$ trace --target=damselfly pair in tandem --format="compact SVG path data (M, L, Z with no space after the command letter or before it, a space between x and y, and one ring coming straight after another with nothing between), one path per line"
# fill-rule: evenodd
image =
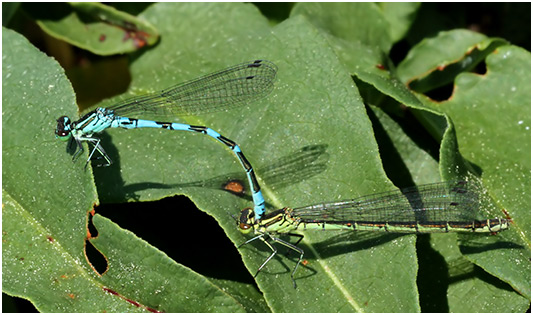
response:
M210 128L179 123L163 122L133 118L147 114L163 117L193 115L220 110L261 98L272 90L277 68L273 63L263 60L257 60L234 66L167 89L160 92L132 98L106 108L97 108L73 123L66 115L57 120L56 136L63 140L73 140L79 145L74 160L83 152L82 142L86 141L94 145L88 159L87 164L97 150L106 162L100 166L109 166L112 162L94 134L109 128L156 128L203 133L224 144L236 154L248 177L254 203L254 209L249 208L242 210L239 221L239 229L246 234L254 231L256 235L240 246L261 239L273 252L258 269L256 275L278 253L271 241L280 244L300 254L299 259L291 274L291 278L296 288L294 276L305 252L296 245L302 238L295 244L279 239L278 235L309 229L329 230L334 229L367 230L401 233L472 232L496 233L509 227L510 219L478 219L479 199L479 187L471 182L453 181L418 186L397 191L381 193L350 200L324 203L303 207L281 209L265 214L264 198L252 167L237 144Z

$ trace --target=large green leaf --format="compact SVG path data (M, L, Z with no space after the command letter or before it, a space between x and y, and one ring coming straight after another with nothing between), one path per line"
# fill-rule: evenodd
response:
M313 4L273 28L251 4L168 4L154 4L139 17L149 21L160 31L162 40L158 46L137 56L131 66L133 80L128 96L150 92L237 63L258 58L270 59L279 66L278 81L270 97L238 109L196 117L174 118L181 122L209 126L238 143L256 170L264 192L268 210L289 206L294 207L322 201L344 199L394 188L388 180L382 167L382 158L374 137L374 130L360 97L349 75L355 73L358 79L371 85L386 98L426 111L422 104L395 75L385 54L391 42L388 37L354 36L346 33L354 27L347 9L357 10L356 4L332 4L330 18L327 8ZM313 312L352 311L381 312L420 311L417 275L418 265L425 256L415 249L415 237L388 234L306 231L300 245L305 251L306 266L300 266L296 274L297 289L293 289L290 274L297 258L283 256L284 249L258 274L257 283L271 311ZM215 217L232 241L238 246L249 238L239 233L231 216L252 205L250 199L238 197L219 188L228 180L243 180L243 171L231 151L206 136L161 130L107 130L101 137L115 164L109 168L94 170L99 196L105 202L132 200L157 200L170 195L185 194L202 210ZM128 299L159 310L172 311L239 311L265 311L253 294L235 285L224 294L220 289L232 283L213 280L218 288L202 277L170 261L165 255L97 214L94 224L100 236L91 242L109 259L109 271L100 279L81 257L83 274L103 294L106 287L121 295L110 296L117 311L146 310L132 307ZM470 260L494 276L483 271L461 282L484 295L474 307L472 301L453 298L461 293L448 283L450 310L526 310L529 302L498 280L502 279L524 295L523 283L504 267L519 254L527 260L527 250L509 247L523 244L514 229L495 236L460 237L462 249ZM376 109L376 116L414 179L437 180L435 162L396 124ZM433 107L430 111L443 141L440 156L440 174L445 178L473 173L457 150L456 133L451 120ZM53 142L46 135L51 150L43 162L55 161L60 180L69 181L76 176L90 180L83 170L83 158L73 165L63 143ZM258 241L239 248L244 261L252 275L271 252ZM176 227L190 232L190 240L192 247L210 241L210 231L203 229L202 222L179 221L180 204L176 204ZM362 3L361 8L375 18L366 21L371 35L389 32L390 28L375 6ZM90 196L86 206L79 208L76 234L78 241L70 252L81 255L87 214L96 198ZM52 133L56 116L74 113L72 93L64 93L65 109L54 107L47 119L39 118ZM68 213L63 203L74 199L56 194L49 183L43 193L58 196L54 218ZM505 290L508 303L496 305L485 302ZM187 299L194 300L203 293L211 298L191 309ZM441 252L447 260L441 266L449 267L457 251ZM449 235L452 241L435 239L435 246L451 244L457 248L455 235ZM315 169L303 176L293 172L308 165ZM471 251L474 242L480 242L490 249ZM73 188L65 192L82 194L91 189ZM25 155L21 154L9 161L16 165ZM4 121L4 130L18 130ZM431 163L426 169L415 169L424 162ZM491 214L498 215L496 207L490 207L486 205ZM320 14L320 24L308 18ZM125 97L121 97L100 104L105 106ZM327 32L329 25L336 27L335 32ZM12 179L9 186L17 187L18 182ZM63 175L66 166L73 175ZM158 216L155 208L148 215ZM225 257L213 257L214 263ZM161 268L161 276L152 272ZM509 252L507 262L501 259ZM13 291L15 295L30 296Z
M383 13L384 17L389 23L390 26L388 31L390 35L393 42L399 41L404 38L414 20L420 6L420 3L412 2L405 3L399 2L384 2L378 3Z
M387 182L380 164L376 145L373 139L371 126L349 75L345 73L327 43L305 19L296 17L279 25L271 33L267 23L256 17L237 14L244 11L250 14L253 7L245 5L181 5L162 4L153 6L142 15L149 20L158 20L156 24L163 37L178 38L177 42L163 41L159 47L139 57L132 66L135 86L156 82L162 87L244 60L266 58L276 63L280 68L275 90L268 99L230 112L188 118L185 122L207 125L239 143L253 165L266 165L308 146L326 146L329 159L325 171L302 182L276 189L265 181L263 187L269 210L286 206L298 205L330 199L346 198L383 189ZM274 259L256 279L273 311L315 311L394 310L402 307L412 311L417 310L413 237L407 237L390 242L396 236L369 235L361 241L346 241L328 233L307 233L303 245L309 265L297 273L298 290L294 290L286 268L292 269L296 261L280 257L284 264ZM120 174L106 170L96 170L101 196L113 201L125 197L113 194L125 187L148 187L134 192L139 200L157 199L170 194L183 193L189 195L200 208L215 216L237 245L248 239L240 234L228 212L235 214L251 203L225 192L179 184L213 178L221 174L243 172L231 152L207 137L162 131L140 130L131 131L111 130L110 134L119 154L112 156L120 167ZM269 254L262 245L245 246L241 251L250 270L256 269ZM192 64L187 60L211 61L193 73L183 73L181 79L176 77ZM229 17L247 24L246 32L233 30L236 26L222 23ZM197 35L187 31L190 27L208 29L205 40L198 42ZM377 266L375 261L390 255L398 257L398 261ZM179 189L150 189L149 183L162 183ZM330 298L325 302L311 304L306 301L320 299L326 290ZM361 272L345 272L345 266L356 264ZM162 60L166 64L167 71L154 72ZM407 271L398 277L394 271L400 265ZM391 290L389 283L395 278L401 285ZM206 11L222 13L207 17ZM219 24L228 26L215 28L209 26ZM195 43L195 50L185 49ZM217 51L206 48L217 46ZM375 282L369 289L368 281ZM106 143L106 148L112 147L111 143ZM348 242L347 247L338 242ZM264 174L258 173L261 181ZM139 151L144 147L151 150ZM283 273L273 279L278 272Z
M322 10L304 10L310 18L321 20L335 20L335 24L316 23L323 31L324 35L348 68L355 73L359 80L366 82L385 95L373 97L373 103L394 103L389 100L395 100L414 108L413 112L425 118L421 121L438 140L442 139L441 152L441 173L444 178L459 176L470 177L480 175L469 166L464 164L463 157L459 154L452 122L449 117L437 113L441 110L434 107L429 109L416 99L415 95L407 90L399 79L410 81L404 73L418 69L426 69L414 77L422 77L431 69L436 70L438 66L428 67L423 65L438 65L444 68L450 63L457 63L458 67L452 68L445 78L428 82L434 84L433 88L438 87L443 79L449 81L449 76L471 69L494 49L506 42L499 39L487 39L481 35L469 34L463 31L458 31L454 34L443 33L441 42L437 39L425 41L406 58L412 63L402 63L398 78L393 69L388 69L389 62L379 54L371 40L345 40L351 38L336 25L342 24L349 14L342 14L326 10L329 6L325 3ZM461 237L463 248L469 253L468 257L490 273L507 281L520 292L529 298L529 270L527 262L530 256L530 243L520 229L518 231L508 232L502 237L485 239L490 243L500 244L501 250L495 251L483 250L478 246L472 246L477 242L481 244L480 238ZM505 213L498 211L497 200L491 201L487 200L483 207L487 215L505 217ZM504 270L501 266L508 266L512 260L521 261L522 267ZM346 13L362 9L347 3L343 8ZM515 208L519 217L524 214L529 218L529 214L519 209L529 209L528 205ZM469 115L473 114L466 109L456 116L467 117L472 122ZM482 307L494 310L494 306L479 300ZM475 134L471 134L467 138L474 143L479 143ZM513 95L518 103L530 98ZM529 157L524 157L518 165L529 160ZM527 126L529 126L526 120L516 120ZM378 30L384 22L377 21ZM424 43L431 43L433 47L425 47ZM416 175L417 169L412 168L411 173ZM522 69L529 69L528 65L522 65ZM484 292L490 296L492 291L488 290ZM351 25L352 21L345 21L346 25ZM518 197L514 200L530 200ZM422 50L425 55L415 53ZM522 75L530 78L530 73ZM460 305L453 309L460 310ZM471 301L463 300L471 305ZM449 44L454 39L454 45ZM436 55L435 50L441 52ZM523 112L523 116L530 117ZM529 141L520 141L525 144ZM477 253L473 255L472 249ZM459 45L462 49L456 49ZM522 109L528 108L522 105ZM456 299L455 303L461 302ZM497 92L496 88L491 90ZM518 173L525 174L529 172Z
M486 187L499 208L513 219L512 231L508 232L506 240L515 245L492 258L485 256L483 267L493 274L497 272L522 294L530 298L530 272L529 261L531 244L530 239L530 197L523 198L530 195L530 105L531 91L530 54L522 49L511 46L501 46L486 57L487 73L483 75L464 73L459 75L455 81L453 97L448 101L437 103L426 97L419 95L425 105L450 116L459 132L457 142L450 150L460 150L461 154L474 166L474 172L481 176ZM491 46L491 41L483 37L465 34L465 30L440 33L434 40L422 42L412 50L409 60L425 60L424 64L436 64L440 59L443 66L456 61L461 54L457 47L462 47L462 54L466 60L473 46L486 48ZM412 61L412 66L406 64L398 69L406 79L410 80L406 75L417 78L430 69ZM480 255L469 246L464 246L463 252L468 253L470 258L481 264ZM448 47L449 38L456 38L456 48L445 53L444 47ZM502 268L502 266L514 266L513 262L521 261L516 268ZM437 50L441 50L441 55L433 54ZM452 169L452 164L447 168Z
M513 238L506 232L498 236L462 235L460 248L457 243L457 236L452 234L441 235L437 234L421 236L417 242L417 252L419 267L417 283L420 294L420 302L424 311L433 312L451 311L456 312L473 312L483 309L501 309L503 304L506 311L524 311L524 299L501 280L489 275L485 270L504 278L514 273L507 268L500 267L510 265L510 260L519 261L524 251L516 249L509 241ZM394 166L394 172L389 169L388 174L401 177L395 181L404 182L410 178L416 182L430 182L438 180L440 171L436 161L420 147L420 142L414 143L395 122L377 108L371 108L379 122L373 121L385 165ZM444 141L446 147L442 150L457 152L457 142ZM478 257L464 256L459 249L474 249L478 251ZM462 158L456 153L442 159L451 161ZM494 250L499 246L509 247L502 250ZM445 164L457 166L460 161ZM497 295L493 292L495 287L500 288ZM512 279L511 283L521 283L516 279ZM515 271L524 272L523 267ZM379 132L381 125L384 132ZM407 170L401 173L402 167Z
M391 17L387 9L388 5L383 5L382 9L376 4L337 3L333 5L329 3L302 3L297 5L291 14L293 15L300 14L304 15L318 27L345 66L348 71L362 81L371 85L380 92L377 98L382 101L387 96L401 103L416 106L420 105L419 101L405 86L395 74L394 67L387 55L388 50L392 44L391 36L397 36L392 34L396 32L391 30L394 26L395 30L406 28L414 17L404 18L401 23ZM408 5L398 5L404 9L408 9ZM321 23L321 21L336 21L331 23Z
M243 305L201 276L170 260L166 255L118 227L96 216L94 220L100 232L95 242L109 262L109 271L102 276L96 273L87 260L84 251L89 213L97 199L91 172L83 172L83 163L73 164L70 157L65 151L65 144L53 139L55 120L63 114L74 114L75 108L72 89L58 64L38 51L19 35L4 28L3 33L3 170L3 209L2 286L5 293L30 299L41 312L130 312L154 309L165 311L218 311L227 312L244 311ZM127 284L123 282L126 276L134 277ZM187 294L174 294L185 290Z
M371 3L300 3L295 6L291 12L291 16L303 15L309 18L309 21L319 29L327 30L331 35L348 41L361 43L369 47L376 48L381 52L387 53L392 45L389 20L385 18L383 12L377 4Z
M454 235L446 234L434 234L429 238L423 237L419 244L427 242L437 259L430 260L431 264L419 273L419 282L423 281L427 283L423 292L428 296L420 296L428 306L428 311L443 311L443 308L433 308L441 295L438 291L443 290L447 298L447 312L467 312L474 313L482 309L502 309L508 312L522 312L527 305L523 299L504 282L486 273L482 268L478 267L478 261L475 265L463 255L457 245L457 239ZM421 264L425 263L422 261L432 257L420 256ZM500 263L499 260L492 260L491 264ZM493 288L499 288L496 295ZM442 285L436 286L436 281Z
M439 165L437 160L428 151L428 145L424 146L420 141L421 136L417 139L419 142L415 142L402 127L406 127L400 125L378 107L370 106L372 112L368 114L371 118L375 116L375 120L373 120L373 126L380 148L381 157L385 166L390 168L387 173L395 183L400 183L404 186L414 185L416 183L428 183L437 182L441 180ZM419 131L415 129L410 132Z
M481 34L465 30L453 30L455 31L442 32L434 38L424 40L412 49L398 67L398 75L403 82L409 83L411 88L421 93L428 91L453 82L456 76L461 73L471 71L476 65L484 60L486 56L493 52L498 47L507 44L505 40L497 38L488 38ZM439 49L446 46L449 49Z

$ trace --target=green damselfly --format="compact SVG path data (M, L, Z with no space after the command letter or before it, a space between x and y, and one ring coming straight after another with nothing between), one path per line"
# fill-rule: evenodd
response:
M246 234L253 230L256 235L238 247L259 239L263 242L272 250L272 254L261 264L255 276L278 253L275 247L270 241L280 244L300 254L299 259L291 274L291 278L296 288L294 276L298 266L303 260L304 251L296 245L304 236L290 233L294 231L311 230L337 230L341 229L356 230L366 230L399 233L474 232L495 233L509 228L510 219L490 219L478 218L480 188L472 182L462 181L450 181L417 186L399 190L369 195L354 199L323 203L297 208L284 208L265 214L260 220L256 220L253 209L249 208L242 210L239 221L239 229ZM281 234L287 234L296 236L300 238L295 245L276 237Z

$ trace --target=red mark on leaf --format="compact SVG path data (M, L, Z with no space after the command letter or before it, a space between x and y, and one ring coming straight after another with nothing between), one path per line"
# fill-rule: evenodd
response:
M242 182L238 180L233 180L229 181L223 185L223 189L231 193L238 195L243 195L245 191L245 190L244 186Z
M111 289L104 287L103 286L103 290L112 294L115 295L119 296L119 294L115 291Z
M134 24L128 23L127 24L127 25L123 27L125 34L123 40L124 42L130 39L132 39L135 47L139 49L147 45L148 40L147 38L151 36L149 33L139 30Z
M129 299L125 299L126 301L132 304L137 307L141 306L140 305L139 303Z
M146 307L146 310L150 311L148 312L157 313L161 313L161 312L149 307Z
M102 287L102 289L106 292L110 293L113 295L117 296L122 299L134 305L134 306L143 308L148 311L151 312L155 313L159 313L161 312L153 308L145 306L133 300L127 298L115 291L111 289L106 287Z

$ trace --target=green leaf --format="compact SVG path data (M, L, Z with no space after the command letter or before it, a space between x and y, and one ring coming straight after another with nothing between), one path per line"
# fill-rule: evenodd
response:
M481 244L494 242L488 240L474 239L478 246L474 246L470 235L461 238L461 249L468 258L487 271L504 280L529 299L530 295L530 270L528 262L530 255L530 212L524 209L530 209L530 199L522 196L529 195L530 179L530 117L528 108L531 94L530 89L531 80L529 71L530 61L529 53L512 46L501 46L486 58L487 73L483 75L464 73L456 77L453 98L438 104L423 95L418 95L428 109L448 114L457 131L457 141L454 130L452 137L444 136L441 152L442 170L446 173L456 173L457 163L448 163L457 159L459 150L469 166L469 173L479 175L492 200L490 209L503 209L501 213L492 213L497 216L510 216L514 223L506 234L505 240L509 244L499 251L479 251ZM500 45L502 41L489 39L464 31L453 31L440 34L438 38L421 42L399 67L398 71L403 78L420 77L426 74L433 64L441 63L446 64L448 59L461 64L460 55L467 59L467 53L475 46L482 50L496 42ZM502 266L514 265L518 260L520 268L502 268ZM449 45L453 38L464 45ZM422 112L419 118L426 119ZM429 53L439 50L440 54ZM464 39L470 37L470 43Z
M273 28L251 4L162 3L153 5L139 17L152 22L161 32L162 40L159 45L136 56L131 65L133 79L129 93L99 105L105 106L125 97L154 91L244 61L260 58L270 59L280 67L274 92L267 98L227 112L174 119L180 122L209 126L238 143L255 169L261 183L269 211L287 206L295 207L323 201L346 199L393 188L383 170L384 154L395 150L413 178L433 179L439 173L445 178L461 175L473 176L476 170L457 150L463 131L456 126L456 118L440 114L438 108L428 108L397 78L386 53L392 39L349 34L349 26L358 21L348 21L359 8L370 17L365 24L369 33L379 34L391 31L378 6L366 4L298 4L290 18ZM304 231L305 238L299 245L305 252L305 264L299 267L295 275L298 288L293 289L290 275L298 258L278 246L278 253L255 279L271 311L309 312L354 311L377 312L413 312L421 310L422 295L432 291L416 279L421 277L418 268L432 249L422 250L415 246L416 237L382 233ZM176 194L188 195L200 209L215 217L236 247L250 238L238 232L233 216L252 204L249 198L232 194L220 187L228 181L244 179L244 172L231 151L206 136L163 130L110 130L98 135L115 163L111 168L94 170L99 196L105 202L132 200L156 200ZM99 236L91 241L109 260L109 271L99 279L82 258L84 277L95 277L99 296L107 293L120 311L142 310L121 297L166 311L190 305L186 299L204 292L215 304L197 305L195 310L227 310L265 311L264 305L248 286L223 280L208 281L184 267L174 264L164 254L97 214L93 220ZM515 277L526 272L527 267L510 268L512 259L522 264L528 261L528 249L514 227L495 236L460 236L460 257L455 235L445 235L448 239L435 239L445 271L453 271L455 258L474 263L476 272L454 284L452 278L438 284L440 298L451 304L448 310L526 310L530 300L512 291L509 285L524 295L527 276L520 280ZM404 128L376 109L376 117L370 116L349 74L356 74L358 87L364 82L373 87L377 105L380 97L391 103L399 102L431 115L441 146L439 171L428 154L418 147L420 137L405 132ZM55 161L62 180L70 182L74 175L65 175L65 166L77 177L89 177L82 172L84 156L73 165L63 143L50 142L52 147L45 161ZM176 204L176 228L187 230L191 237L183 241L201 250L213 233L200 222L180 220L181 204ZM272 252L261 242L253 242L238 249L252 275ZM45 120L39 115L34 121L45 122L52 131L56 116L75 112L71 92L64 109L59 109ZM456 298L468 288L483 295L477 302ZM378 120L392 143L383 148L377 129ZM79 228L84 231L90 204L81 208ZM493 198L487 198L483 210L499 214ZM181 279L173 280L156 294L154 289L176 273ZM73 252L77 254L84 235L80 233ZM499 296L505 296L506 303L492 303ZM442 246L454 245L454 251L442 251ZM150 209L150 216L159 216L158 209ZM225 257L215 256L214 266ZM15 165L23 154L9 161ZM426 162L432 163L427 168L417 167ZM69 213L59 204L60 214ZM152 273L162 267L162 276ZM162 296L185 300L180 303ZM18 129L3 122L13 132ZM59 196L61 203L71 198ZM228 309L217 308L222 302ZM48 196L54 191L44 190Z
M502 309L502 305L505 305L505 311L512 312L522 312L524 309L524 301L502 281L489 275L475 264L465 258L457 245L457 239L454 235L448 234L434 234L428 237L428 242L436 253L442 259L444 264L438 264L432 261L432 266L421 272L419 280L428 282L425 293L429 295L428 304L432 304L431 298L435 298L434 294L436 289L435 282L440 280L443 285L441 287L447 291L449 312L469 312L473 313L477 312L481 309ZM446 277L442 279L435 278L436 273L434 269L441 268L444 265ZM494 294L494 287L503 288L498 290L498 294ZM443 311L440 309L428 309L428 311ZM421 257L422 260L427 257Z
M353 83L319 32L301 16L291 19L270 30L267 22L252 14L255 10L252 6L220 4L205 5L193 4L182 5L158 4L147 10L143 16L150 21L157 16L162 37L180 38L180 43L163 41L157 48L136 59L133 65L133 87L157 83L160 88L245 60L265 58L275 62L280 68L275 89L269 98L229 112L184 119L179 121L209 126L239 144L251 163L257 167L269 210L289 206L296 206L331 199L346 198L392 188L384 175L369 121ZM310 265L299 269L297 275L298 290L294 290L288 273L297 261L280 256L269 263L256 279L272 311L355 311L418 310L415 283L414 238L383 235L348 238L342 233L318 233L308 232L302 244ZM112 143L104 143L106 149L116 145L118 154L112 156L121 171L96 170L101 196L110 200L121 200L120 191L133 194L123 188L145 187L134 192L139 200L151 200L178 193L189 195L199 208L215 216L235 244L242 244L247 238L240 234L228 212L235 215L251 203L221 190L206 189L185 183L208 181L224 174L243 173L232 152L205 136L154 130L108 130ZM270 184L259 170L277 160L312 146L326 147L328 158L325 170L317 175L281 188ZM246 264L253 274L270 252L260 244L250 244L240 249ZM194 51L188 42L197 42L197 35L186 31L191 27L205 30L206 41L200 41ZM228 16L247 25L244 31L236 25L222 23ZM150 188L151 182L179 188ZM163 60L168 70L153 72ZM394 271L400 266L405 271L399 276ZM351 272L346 272L346 266L359 266ZM394 263L382 257L399 257ZM216 51L201 45L220 47ZM326 290L329 297L326 302L322 297ZM187 71L194 63L197 71ZM207 16L206 11L221 13ZM402 283L392 288L390 282ZM210 25L228 25L214 28Z
M434 38L424 40L412 49L407 56L398 67L398 72L402 81L409 83L410 88L420 93L424 93L431 90L452 82L458 74L470 71L498 47L507 44L505 40L494 38L487 38L481 34L465 30L455 30L447 32L442 32ZM449 47L452 49L442 49L442 47Z
M377 121L373 120L373 125L380 148L381 156L385 167L389 166L391 169L387 171L392 180L396 183L403 183L405 187L419 183L429 183L441 181L440 171L438 161L427 152L427 147L420 143L420 137L416 143L401 127L406 127L400 125L378 107L370 106L372 112L368 114L372 118L374 114Z
M104 294L102 290L95 285L95 279L89 275L84 264L85 260L82 256L83 234L78 234L79 249L74 252L68 252L68 240L52 232L45 224L50 223L37 217L27 208L19 202L19 195L15 198L3 189L3 239L2 267L3 272L2 284L4 293L30 299L37 309L44 312L89 312L99 310L105 310L113 312L124 311L135 311L134 305L116 305L115 299L110 294ZM102 305L102 308L96 309L90 304Z
M376 48L381 51L388 52L392 45L391 35L389 33L389 22L384 18L383 13L380 9L377 4L371 3L298 3L291 12L291 16L304 15L313 25L319 29L328 31L332 36L337 37L350 42L363 44L369 47Z
M169 311L214 311L233 312L246 310L239 302L201 276L172 261L161 252L98 216L94 222L98 230L98 238L94 241L108 260L110 270L101 277L93 270L84 253L89 212L97 201L95 188L90 172L83 172L83 161L72 163L70 155L65 152L65 143L53 139L54 122L60 115L75 113L74 95L63 71L55 61L38 51L19 35L12 31L3 29L3 134L3 254L3 292L28 299L42 312L130 312L154 309ZM188 293L179 295L168 287ZM127 285L121 281L129 276ZM81 160L88 158L85 152Z
M407 3L393 2L383 2L378 4L383 12L384 17L389 23L389 33L393 42L396 42L404 38L406 34L411 26L416 16L416 14L420 6L420 3L411 2Z
M234 154L223 145L206 136L194 133L172 132L166 130L145 129L141 130L109 130L102 138L104 147L115 163L115 167L95 170L99 195L106 203L126 200L157 200L177 193L202 192L218 207L227 209L224 199L241 201L237 209L241 209L249 205L248 200L241 200L220 191L220 187L235 174L242 178L243 170ZM158 4L149 8L142 17L149 20L156 20L163 36L180 40L162 42L156 48L143 54L131 66L133 80L130 93L120 98L156 91L238 63L269 57L265 53L249 52L256 46L261 48L262 37L271 32L268 23L252 5L237 4L213 5L185 4L177 5ZM235 134L250 138L246 133L255 131L256 121L246 121L255 108L261 109L268 102L262 100L228 112L219 112L198 117L189 116L172 120L197 125L204 125L210 127L238 143L246 156L255 165L257 161L249 148ZM212 10L223 12L217 18L227 17L240 23L229 24L210 16ZM192 27L202 30L203 40L198 43L198 35L188 31ZM116 98L100 104L104 106L117 102ZM209 48L212 46L221 47L216 50ZM186 188L176 190L176 186ZM217 23L225 24L221 28ZM253 144L255 139L248 139Z
M146 46L154 45L160 39L157 31L150 23L129 14L99 3L80 2L67 4L63 3L46 4L28 3L23 5L24 10L37 21L38 25L46 32L54 37L67 42L73 45L100 55L109 55L132 52Z
M96 214L93 220L99 235L92 243L104 254L109 265L109 269L101 278L101 283L107 288L117 291L120 295L162 312L243 312L244 308L235 300L219 288L215 286L207 279L195 273L188 268L177 264L167 256L147 243L137 238L130 232L122 230L114 223Z
M500 48L486 59L487 67L487 74L483 76L472 74L461 74L456 81L454 98L437 106L433 102L425 100L426 104L446 113L452 118L458 131L458 147L464 157L475 166L475 170L480 173L485 186L503 214L512 218L514 222L506 240L517 245L498 257L499 263L491 263L491 273L499 272L515 289L530 299L530 257L531 239L530 210L531 205L529 196L530 192L530 146L531 140L529 131L531 122L528 108L531 96L530 84L531 80L529 69L530 65L530 53L513 46L505 46ZM515 265L519 262L516 268L500 268L505 265ZM472 257L480 255L466 249Z
M390 103L389 98L397 101L415 109L413 113L424 118L421 122L434 135L436 139L443 140L441 156L441 172L444 179L457 176L466 176L470 178L476 174L458 153L452 119L438 114L439 110L435 109L429 110L418 101L413 93L409 92L396 76L394 69L388 70L390 66L386 58L381 57L383 53L365 42L354 40L346 41L347 36L338 31L337 25L342 25L346 22L343 14L325 10L314 10L311 16L315 18L321 15L328 16L330 20L335 20L334 24L318 23L328 41L345 65L356 74L359 80L370 84L385 95L373 97L378 102L385 100ZM406 80L405 73L422 69L433 69L439 65L457 62L460 67L455 68L446 75L452 77L458 73L469 70L497 47L503 45L505 41L498 39L489 39L471 32L455 31L457 32L443 33L442 41L432 40L426 40L420 46L433 46L439 53L428 54L426 58L415 58L417 51L423 51L417 47L408 56L399 69L400 78ZM481 266L490 273L508 281L514 287L520 287L519 291L529 298L528 290L522 285L528 283L529 276L523 276L524 283L519 284L518 277L509 276L515 272L502 271L499 266L508 265L507 259L511 260L516 259L525 263L529 256L528 250L530 246L528 242L507 233L508 239L504 237L508 243L502 242L501 238L492 238L489 243L503 244L506 248L495 253L497 258L491 257L491 251L482 251L475 259L470 251L469 258ZM492 201L487 201L483 208L491 209L490 214L501 217L506 215L492 210L499 208ZM463 248L472 248L472 243L479 239L468 240L462 236ZM516 274L528 273L529 268L517 268ZM479 140L474 136L467 138L475 142ZM469 51L467 62L459 58L466 56ZM456 41L464 44L457 49ZM415 174L417 170L411 167L411 173ZM319 21L328 19L320 16ZM443 83L449 79L445 75ZM344 7L345 12L352 8ZM423 45L426 41L432 45ZM470 116L462 115L463 119ZM456 154L446 154L452 151ZM501 257L507 257L503 262ZM522 209L529 209L528 205ZM523 69L529 69L526 65ZM456 309L462 309L457 305ZM449 44L454 41L454 45Z
M396 28L398 23L390 24L392 18L386 4L382 13L377 5L365 3L341 3L337 4L327 3L323 4L313 3L301 3L296 6L292 16L301 13L308 17L320 30L350 73L356 76L360 80L371 85L382 93L377 97L383 99L385 95L401 103L416 106L421 105L417 98L410 92L395 74L394 67L387 55L392 43L389 33L390 28ZM403 8L408 9L407 5Z
M527 260L528 251L520 248L520 240L507 231L496 236L490 235L486 236L469 234L460 235L458 247L456 235L431 235L431 244L423 245L430 236L420 236L417 242L417 254L420 266L417 283L420 294L420 303L425 311L433 312L451 310L458 312L486 309L498 309L505 305L505 310L512 309L519 311L524 309L524 299L511 289L509 285L498 279L508 279L511 275L513 287L517 280L512 276L518 272L527 279L527 275L521 273L527 272L527 268L518 268L514 270L504 267L510 265L512 261ZM404 183L412 176L416 181L424 183L438 181L439 171L434 169L435 164L430 156L418 147L422 138L418 137L416 143L410 142L405 134L383 113L376 108L371 108L381 123L373 122L385 166L392 168L386 172L397 182ZM442 178L469 178L476 182L475 176L458 152L454 128L448 128L443 139L441 158ZM502 217L495 209L499 209L488 196L483 196L480 212L485 217ZM419 176L430 175L430 178L419 181ZM383 126L386 136L381 134L379 125ZM407 169L402 176L397 175L403 168ZM461 299L457 297L471 295L470 299ZM447 303L442 302L443 295L449 299ZM500 288L499 293L495 295L494 288ZM460 255L462 250L467 256Z
M2 151L3 165L2 173L4 206L3 211L3 291L13 295L29 298L39 310L47 312L66 310L66 305L73 303L68 294L80 295L77 287L92 280L78 277L89 272L83 253L83 246L87 213L96 199L96 192L90 176L69 171L73 164L65 165L57 159L57 153L65 150L64 144L55 142L53 136L55 120L63 113L69 113L62 110L63 104L74 104L73 91L58 64L38 51L19 35L12 31L3 28L2 98L3 104ZM94 288L88 287L83 294L94 294ZM62 275L75 279L61 282ZM71 309L83 311L84 307ZM42 291L51 291L43 296Z
M472 49L477 45L488 38L482 34L466 30L453 30L446 32L441 32L436 37L424 39L414 47L410 51L403 61L398 66L398 75L403 82L409 82L416 78L427 75L431 71L435 71L436 69L443 68L464 58L466 52ZM448 48L443 51L442 47Z

